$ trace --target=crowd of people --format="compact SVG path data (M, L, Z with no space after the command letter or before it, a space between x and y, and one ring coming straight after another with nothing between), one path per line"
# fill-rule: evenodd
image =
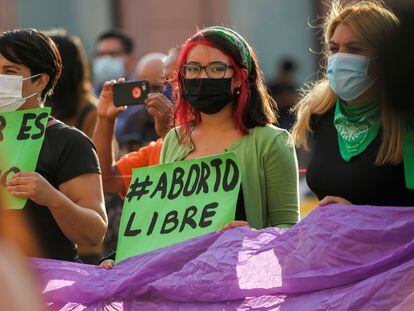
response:
M31 109L49 105L52 109L35 172L18 172L7 181L6 188L10 194L28 200L23 211L34 230L43 257L71 261L79 261L77 246L100 246L106 236L105 247L96 249L93 264L103 254L102 266L108 269L112 267L122 203L130 184L132 169L215 155L230 151L236 155L241 173L241 185L234 220L226 225L223 230L244 226L260 229L272 226L288 228L299 222L299 172L295 146L310 150L306 176L309 186L318 198L320 206L335 203L361 205L414 206L414 190L407 176L414 170L409 144L412 132L402 125L412 122L412 114L398 112L383 87L385 71L378 59L383 43L394 38L399 31L400 21L392 11L377 1L364 1L344 6L335 1L323 25L323 76L304 91L300 99L295 84L288 76L296 67L288 60L281 67L284 73L268 88L265 84L255 51L242 35L228 27L212 26L199 30L184 42L166 53L149 53L135 65L133 59L134 43L127 35L119 31L108 31L98 38L91 72L80 39L60 29L42 32L31 29L20 29L3 32L0 36L0 112ZM150 81L150 92L143 105L116 107L113 101L113 89L116 85L133 79ZM13 97L1 86L20 78L20 98ZM283 128L278 126L278 101L281 121Z

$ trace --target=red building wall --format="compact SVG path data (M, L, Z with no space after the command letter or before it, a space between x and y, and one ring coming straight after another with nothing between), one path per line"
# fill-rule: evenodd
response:
M118 14L117 18L119 28L126 32L134 38L136 45L136 56L140 57L145 54L151 52L162 52L166 53L168 49L182 43L196 30L194 25L201 27L213 24L227 24L227 0L173 0L169 1L161 0L153 0L149 1L145 0L120 0L118 3Z

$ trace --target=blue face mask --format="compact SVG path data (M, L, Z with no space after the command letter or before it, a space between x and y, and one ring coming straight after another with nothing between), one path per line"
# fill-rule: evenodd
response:
M338 97L345 101L350 101L355 99L361 95L371 87L374 82L368 75L368 69L370 58L366 56L346 53L336 53L328 57L328 61L327 76L332 90Z
M94 81L96 86L100 86L106 81L120 78L125 76L124 63L123 59L119 57L106 56L102 56L95 59L93 65L93 69Z

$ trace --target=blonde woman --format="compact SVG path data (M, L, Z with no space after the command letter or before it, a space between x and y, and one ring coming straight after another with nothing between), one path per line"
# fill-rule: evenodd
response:
M311 149L311 157L307 172L307 180L310 188L318 197L321 205L332 203L343 203L396 206L414 206L414 191L408 189L405 180L403 160L403 136L400 120L384 107L384 97L379 88L380 77L378 73L377 53L380 42L390 36L400 26L396 16L378 1L365 1L342 6L336 0L324 23L324 50L326 58L326 75L306 92L296 109L297 121L293 129L293 135L297 145Z

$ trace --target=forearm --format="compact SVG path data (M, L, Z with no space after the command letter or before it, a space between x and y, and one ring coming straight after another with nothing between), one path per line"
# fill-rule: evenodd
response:
M286 204L281 208L276 209L278 210L273 210L269 212L270 226L274 226L282 228L288 228L296 224L299 220L299 214L298 205L293 203L294 204Z
M295 166L285 163L285 166L280 168L280 172L277 176L280 178L274 178L273 182L269 182L271 186L271 190L268 190L269 213L270 225L273 226L283 227L296 224L299 220L299 200L298 193L297 170Z
M105 235L107 227L107 221L106 214L100 215L97 211L85 206L81 206L72 201L60 191L56 190L54 197L48 207L57 223L62 231L68 239L75 243L92 246L99 245L102 241ZM98 200L97 204L104 204ZM104 207L99 208L104 210Z
M107 192L118 192L115 185L117 176L117 171L115 168L115 160L113 147L112 140L114 136L115 122L116 121L98 117L97 120L93 136L93 141L97 150L102 176L104 191Z
M298 169L295 151L289 135L283 135L274 144L275 149L269 155L266 170L266 181L269 218L271 226L286 226L293 225L299 221L299 206L298 183Z

